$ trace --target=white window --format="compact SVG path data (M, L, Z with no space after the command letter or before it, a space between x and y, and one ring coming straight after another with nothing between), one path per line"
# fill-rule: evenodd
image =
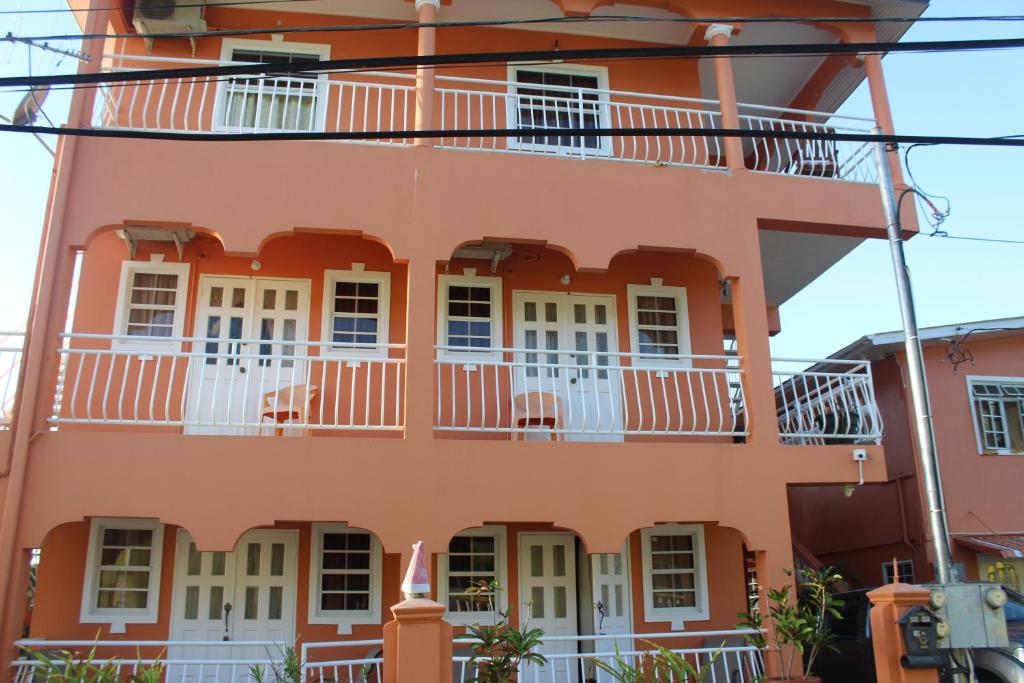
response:
M645 617L646 622L671 621L671 628L677 630L683 628L686 620L705 620L709 618L706 564L703 527L698 525L667 524L641 530Z
M896 563L896 569L898 573L898 577L894 577L893 571L894 569L892 562L887 562L882 564L883 580L884 585L897 582L911 584L915 584L914 565L913 560L898 560Z
M440 556L438 573L439 601L448 608L446 620L456 624L491 624L498 610L503 610L506 603L506 561L505 557L506 537L505 528L500 526L485 526L464 531L451 539L447 553ZM499 591L480 590L480 586L488 586L496 583Z
M979 452L1004 454L1017 453L1024 453L1024 378L1007 378L975 377L968 379L968 383L977 437Z
M315 131L324 129L327 79L325 74L295 72L284 72L262 76L234 76L226 78L219 90L215 117L218 130L259 132L278 131ZM313 65L330 57L330 46L324 45L271 41L227 39L223 41L222 61L282 64L307 63Z
M157 622L163 537L163 525L151 520L108 519L95 518L91 524L80 621L84 623L109 623L113 633L123 633L126 623L153 623Z
M595 129L607 126L607 70L603 68L565 64L559 65L509 66L510 93L515 103L507 109L510 128L532 131L539 131L558 128ZM509 139L509 147L522 150L586 155L604 153L609 149L608 139L596 136L574 135L532 135Z
M447 275L438 277L438 345L444 347L439 356L463 358L469 353L478 358L500 357L500 353L492 350L502 347L502 306L501 279L496 277Z
M349 527L344 524L317 524L312 525L309 622L316 624L337 624L339 634L350 634L353 624L379 624L381 620L381 576L382 550L379 540L369 531Z
M639 365L672 365L689 366L691 362L688 356L691 350L689 334L687 302L685 288L677 287L651 286L629 284L627 290L632 352L644 355L634 361Z
M182 335L188 281L189 265L184 263L166 263L155 261L126 261L122 263L118 292L118 305L115 313L114 334L131 338L114 341L114 346L143 349L168 345L177 346L177 343L166 339Z
M324 353L349 356L386 356L389 337L390 293L390 273L334 270L329 270L325 272L323 328L321 338L332 345L324 348Z

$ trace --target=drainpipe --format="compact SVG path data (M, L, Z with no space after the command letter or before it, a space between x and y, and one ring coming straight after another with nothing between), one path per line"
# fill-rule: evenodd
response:
M714 56L713 59L722 124L725 129L740 129L734 77L731 58L727 56ZM725 150L727 167L732 170L745 168L744 156L741 137L726 137L723 142ZM705 33L705 38L713 47L725 47L736 27L726 24L710 24Z
M419 131L432 129L434 125L433 118L435 69L431 67L418 67L416 74L416 100L415 129ZM418 32L417 56L433 56L436 52L436 26L419 26ZM423 25L436 22L441 0L416 0L415 6L418 14L418 22ZM419 146L433 146L433 140L426 138L417 138L415 144Z
M39 392L41 386L47 386L45 367L57 365L54 346L60 329L55 327L54 312L63 321L63 314L58 310L62 301L66 303L70 291L57 291L62 288L69 289L74 257L62 244L71 172L73 168L78 138L68 137L60 140L59 166L52 182L48 212L38 260L34 294L27 329L23 367L17 395L17 406L7 467L1 475L8 477L7 487L0 524L0 616L3 626L0 635L0 670L6 671L12 655L11 645L16 638L20 613L15 620L12 612L18 608L18 572L15 563L24 560L24 553L16 552L30 441L37 432L37 421L44 428L48 410L45 404L46 392ZM84 89L73 96L67 124L72 127L89 127L96 89ZM109 3L99 0L91 0L85 34L105 34L110 15ZM104 39L96 38L86 42L82 49L91 59L80 63L78 73L96 73L102 64Z

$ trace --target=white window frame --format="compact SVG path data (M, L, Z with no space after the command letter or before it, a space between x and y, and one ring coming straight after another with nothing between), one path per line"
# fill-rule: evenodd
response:
M684 630L686 621L702 621L710 619L707 570L707 561L705 549L704 526L699 524L663 524L641 529L641 551L644 613L646 622L670 622L670 630ZM694 555L694 584L696 591L696 607L656 608L653 603L651 539L652 535L688 535L693 537Z
M349 526L343 523L312 523L311 534L309 573L308 624L337 625L338 635L351 635L353 625L375 625L381 623L382 583L382 546L377 536L368 530ZM320 608L321 572L323 545L323 536L328 533L367 533L370 537L370 601L368 610L325 610Z
M306 54L317 57L322 61L330 60L331 48L330 44L287 42L280 40L263 40L224 38L221 43L221 63L231 63L234 49L291 54ZM329 97L328 73L318 74L316 92L317 100L314 131L324 131L326 127L327 101ZM218 83L214 105L212 128L214 132L225 132L238 130L224 125L223 120L227 98L227 79Z
M633 353L640 354L639 324L638 319L637 300L638 296L652 296L674 298L676 303L677 325L677 334L680 358L674 358L670 356L654 357L633 357L632 363L641 366L692 367L692 359L686 357L692 352L686 287L675 286L627 284L627 302L631 349Z
M990 376L976 376L972 375L965 377L965 381L973 428L975 433L977 450L979 455L993 454L1006 455L1014 455L1023 453L1012 449L1012 441L1009 422L1010 418L1005 409L1006 397L992 397L988 399L984 397L976 397L973 388L974 384L1008 384L1024 386L1024 377ZM977 404L978 400L992 400L999 403L1007 446L1003 449L994 449L986 448L982 431L982 426ZM1021 409L1021 422L1020 429L1024 433L1024 401L1019 396L1018 399Z
M914 563L913 559L897 559L897 569L899 573L899 578L908 577L910 580L906 582L912 584L916 581L916 577ZM882 569L883 583L886 584L892 583L894 578L891 574L893 567L891 561L882 563Z
M493 276L463 275L438 275L437 286L437 346L447 346L448 308L448 287L453 286L486 287L491 289L491 349L501 349L504 345L503 315L504 303L502 289L502 278ZM476 350L468 347L464 350L453 350L437 349L437 359L460 360L470 364L479 360L502 360L503 355L501 350Z
M527 63L510 63L507 68L508 98L506 109L506 120L508 129L518 129L518 88L528 86L517 82L517 72L521 70L591 77L596 77L598 85L598 116L600 128L608 127L610 118L608 67L576 64L555 63L541 64ZM595 148L572 145L563 146L538 143L521 142L517 137L541 137L545 135L542 131L527 131L523 136L509 137L506 144L509 150L535 151L545 153L560 153L566 156L609 156L612 150L612 140L608 137L598 137L599 146Z
M145 519L91 518L83 586L80 619L80 623L94 623L109 624L111 634L125 633L125 624L157 624L159 612L164 526L156 520ZM149 530L153 532L153 545L151 549L147 608L96 608L103 533L108 529Z
M463 626L493 623L498 611L503 611L507 606L508 577L507 566L507 528L502 525L486 525L460 531L456 536L493 536L495 540L495 573L499 588L494 598L495 612L453 612L448 609L448 555L447 551L438 555L437 563L438 589L437 601L446 607L445 619L450 623Z
M323 291L321 341L326 345L321 347L321 355L335 357L363 357L372 358L387 357L389 353L388 345L390 338L389 334L391 273L382 271L330 270L325 270ZM361 348L349 347L333 348L334 284L340 281L378 283L378 315L377 344L371 348L369 346Z
M122 261L112 330L114 335L127 338L112 340L111 347L115 349L133 351L175 350L180 349L181 343L175 339L183 335L185 313L187 309L186 300L188 290L190 266L186 263L155 261ZM175 274L178 278L171 338L149 337L138 336L128 339L127 329L132 281L136 273Z

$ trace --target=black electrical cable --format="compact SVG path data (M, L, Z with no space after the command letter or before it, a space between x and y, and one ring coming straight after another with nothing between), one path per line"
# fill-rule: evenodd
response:
M242 64L212 67L198 67L167 69L153 69L114 73L91 73L35 77L0 77L0 87L124 82L161 79L212 76L251 75L266 72L278 74L299 72L313 73L352 68L385 69L398 67L429 66L475 63L501 63L525 61L608 59L638 57L684 58L747 55L798 55L810 53L835 54L870 54L902 52L967 51L982 49L1011 49L1024 47L1024 38L1009 39L819 44L800 44L674 46L631 48L611 48L463 53L417 56L417 55L327 60L317 62L314 69L309 62L270 64Z

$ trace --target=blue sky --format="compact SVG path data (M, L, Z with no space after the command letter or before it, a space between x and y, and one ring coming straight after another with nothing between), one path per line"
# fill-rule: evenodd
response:
M883 61L898 133L991 136L1024 133L1024 88L1019 87L1024 69L1024 51L939 54L893 54ZM823 357L865 334L900 327L889 252L883 240L866 242L782 307L782 333L772 340L773 354L790 357ZM1024 315L1021 274L1024 269L1024 246L963 241L921 235L909 241L906 249L922 326ZM914 175L926 190L951 197L953 212L944 227L950 234L1024 240L1024 212L1021 208L1024 152L1016 149L933 147L916 149L912 157ZM52 166L50 156L30 135L4 134L0 136L0 288L0 330L22 326L27 311ZM906 35L908 40L1020 37L1024 24L999 23L945 24L918 24ZM935 0L926 16L1021 13L1020 0ZM78 30L69 14L20 17L0 16L0 33L40 34ZM27 47L0 45L0 74L27 74ZM33 74L73 71L75 62L36 50L33 56ZM841 109L842 114L871 115L866 87L861 87ZM56 123L65 119L69 97L64 93L54 93L44 109ZM0 93L0 113L11 114L21 96ZM61 0L20 0L19 5L35 8L65 6Z

